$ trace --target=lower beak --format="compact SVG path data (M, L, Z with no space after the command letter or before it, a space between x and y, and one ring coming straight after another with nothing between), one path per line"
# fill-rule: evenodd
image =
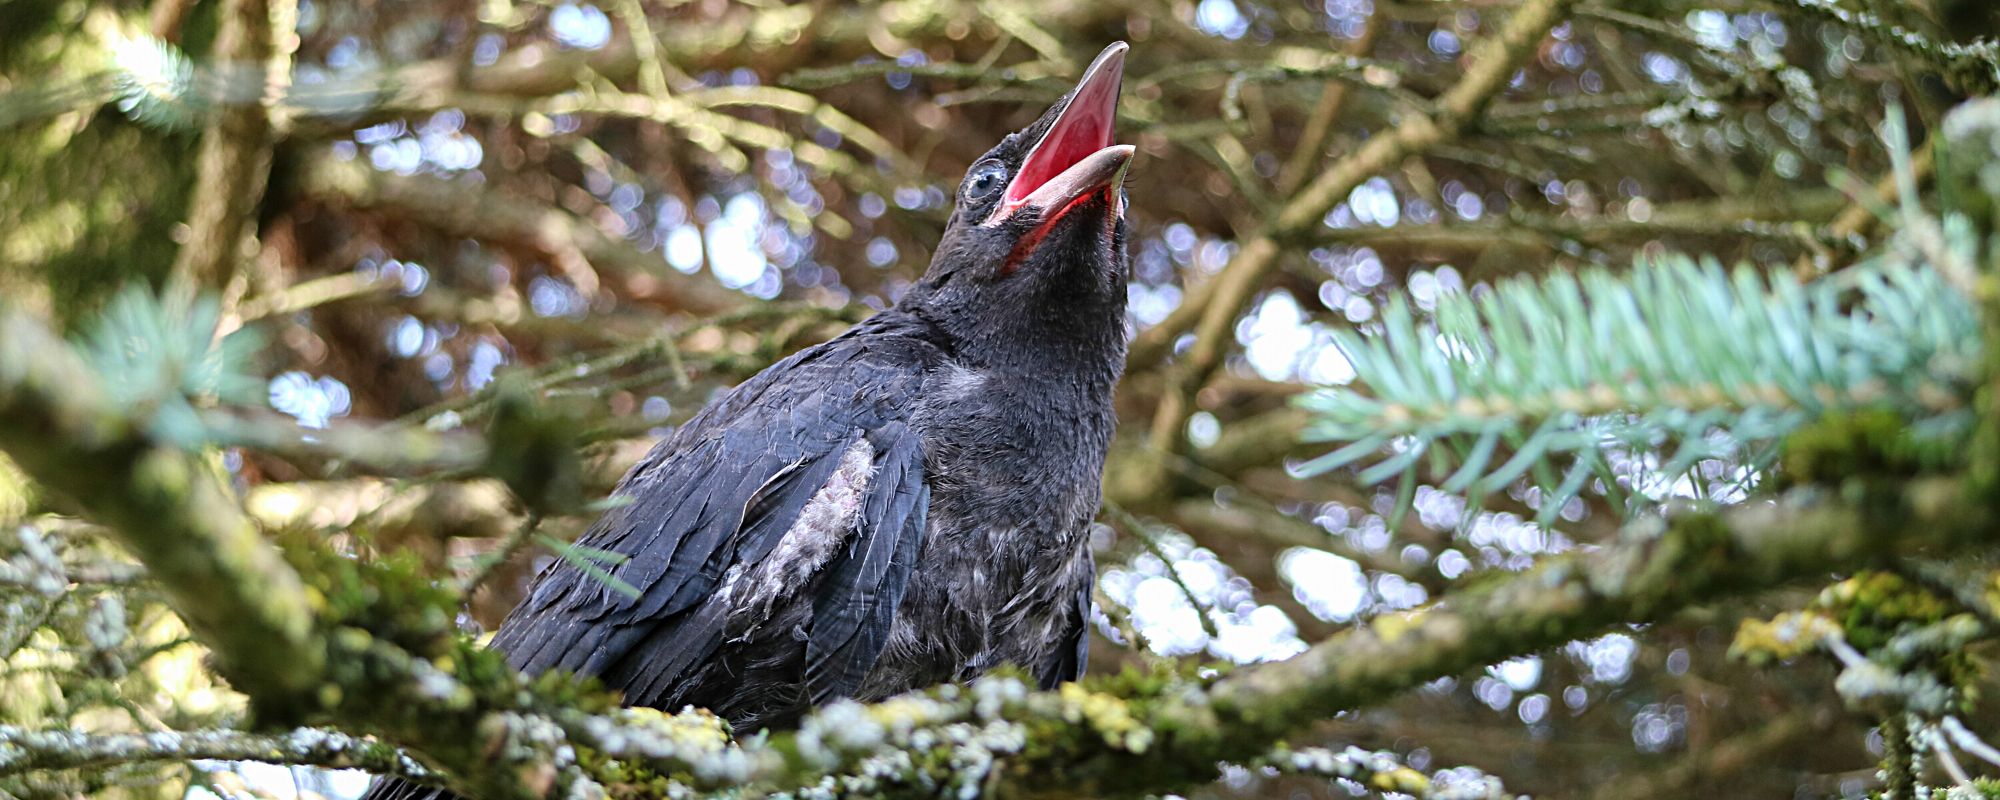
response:
M1135 153L1134 145L1125 144L1106 147L1085 157L1038 187L1020 201L1020 205L1044 210L1044 222L1051 221L1069 206L1078 200L1099 191L1118 189ZM1115 196L1111 201L1119 203Z

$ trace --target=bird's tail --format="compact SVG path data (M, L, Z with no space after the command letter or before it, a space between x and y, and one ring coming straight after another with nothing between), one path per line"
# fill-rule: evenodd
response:
M360 800L463 800L446 790L424 786L393 777L382 777L376 779Z

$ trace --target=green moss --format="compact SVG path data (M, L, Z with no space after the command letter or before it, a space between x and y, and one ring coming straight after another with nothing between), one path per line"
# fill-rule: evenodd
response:
M1824 588L1808 609L1783 613L1768 621L1746 620L1739 628L1729 654L1755 665L1794 658L1818 648L1831 640L1840 640L1862 652L1882 668L1902 674L1924 676L1949 689L1948 702L1967 712L1977 701L1985 673L1985 663L1964 646L1966 641L1983 635L1983 626L1948 600L1891 572L1865 571Z
M31 509L39 503L38 493L35 487L4 453L0 453L0 525L8 524L26 517Z
M1215 777L1215 763L1228 757L1219 751L1214 759L1193 758L1162 760L1151 756L1170 742L1177 753L1208 751L1222 746L1224 732L1215 726L1213 717L1189 714L1181 703L1189 694L1201 691L1219 675L1213 669L1194 662L1160 661L1141 667L1129 666L1119 672L1060 687L1055 697L1037 696L1048 708L1030 706L1035 713L1025 721L1026 745L1020 757L1009 761L1015 765L1051 763L1064 752L1092 752L1098 754L1068 767L1058 781L1038 774L1028 783L1074 786L1080 795L1120 795L1158 784L1164 775L1180 783L1199 783Z
M619 713L619 698L595 680L555 671L526 679L509 665L504 656L458 631L453 623L462 597L428 576L419 559L405 552L358 559L335 551L302 532L282 536L285 553L307 584L314 611L328 641L332 668L315 697L318 709L256 709L262 720L282 713L308 721L344 721L393 741L426 742L425 756L459 767L467 789L477 789L498 775L527 773L535 784L555 779L538 726L583 715ZM689 777L657 775L585 752L585 768L616 768L624 790L640 793ZM481 765L476 775L464 771L469 764Z
M1208 664L1190 660L1157 660L1143 665L1127 665L1117 673L1091 677L1083 681L1090 690L1111 693L1128 699L1141 700L1157 698L1186 687L1189 683L1205 683L1229 672L1230 666L1226 664Z
M381 639L415 655L429 657L447 653L456 634L452 623L457 613L458 595L429 577L421 561L409 553L398 552L367 560L354 558L334 551L300 532L283 537L283 552L307 584L316 617L326 628L349 628Z
M1671 522L1669 541L1681 550L1670 558L1654 558L1653 562L1672 566L1681 574L1689 576L1703 576L1727 573L1727 567L1737 556L1735 535L1721 516L1713 513L1693 513L1675 517Z
M1831 585L1821 592L1813 605L1834 619L1841 627L1848 642L1865 651L1883 646L1895 635L1915 627L1938 623L1954 612L1954 606L1926 589L1913 585L1898 575L1886 572L1867 571Z
M1824 614L1813 611L1783 612L1769 620L1746 619L1740 624L1728 652L1729 656L1759 667L1796 658L1815 650L1840 631L1838 624Z
M1905 421L1892 409L1877 408L1830 414L1786 437L1778 475L1781 486L1811 484L1836 485L1852 478L1891 478L1912 476L1949 469L1958 459L1958 442L1912 436Z

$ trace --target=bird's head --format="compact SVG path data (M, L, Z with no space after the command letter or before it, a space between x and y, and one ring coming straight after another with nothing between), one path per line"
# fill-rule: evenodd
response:
M1127 268L1124 178L1135 148L1114 143L1114 122L1127 44L1109 45L1093 62L1073 89L1025 129L1009 135L972 165L958 186L953 212L926 275L904 300L940 323L974 358L982 354L1046 358L1045 348L1115 350L1109 355L1122 361Z

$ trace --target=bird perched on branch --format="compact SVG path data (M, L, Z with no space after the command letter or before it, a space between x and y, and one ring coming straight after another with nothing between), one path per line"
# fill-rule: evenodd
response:
M744 732L792 725L813 705L839 698L875 699L944 682L965 681L1003 663L1028 669L1048 688L1083 671L1093 568L1085 533L1099 506L1101 471L1115 423L1112 398L1125 356L1126 230L1122 182L1135 148L1114 143L1114 120L1126 46L1118 42L1099 54L1076 87L1027 128L1008 136L971 166L957 190L955 207L926 273L899 302L832 341L804 350L729 391L654 448L623 480L616 494L630 501L604 514L578 543L628 557L610 572L638 594L625 594L562 559L543 571L492 641L524 673L559 669L597 676L634 706L708 708ZM383 780L368 795L379 800L428 796L432 791Z

